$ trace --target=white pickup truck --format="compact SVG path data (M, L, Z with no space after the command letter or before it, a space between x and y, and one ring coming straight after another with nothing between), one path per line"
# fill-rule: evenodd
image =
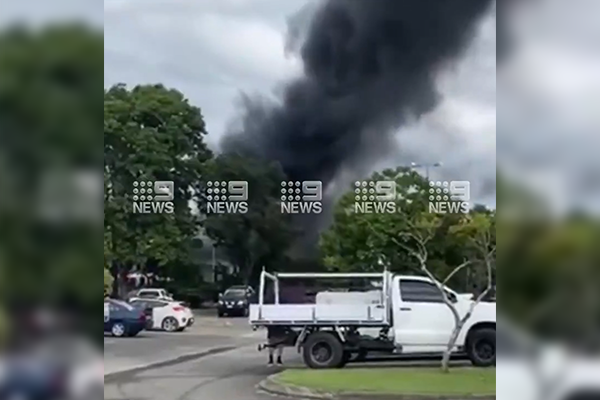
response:
M364 358L369 352L397 354L440 353L445 350L455 325L452 313L435 283L427 277L394 275L389 272L377 273L269 273L263 270L261 277L259 300L257 304L250 305L249 322L254 328L276 326L287 328L288 336L281 342L298 348L306 365L311 368L339 368L354 358ZM496 303L480 302L474 309L472 315L463 328L456 343L455 352L465 352L474 366L493 366L496 359ZM347 293L337 293L318 294L316 304L280 304L279 299L279 285L281 279L337 279L360 279L381 282L380 296L373 295L373 290L362 296L351 296ZM462 316L468 311L473 301L471 294L459 294L445 287L448 297ZM266 283L273 281L275 297L274 304L264 304ZM364 335L365 331L379 333L376 335ZM363 301L356 301L362 297Z

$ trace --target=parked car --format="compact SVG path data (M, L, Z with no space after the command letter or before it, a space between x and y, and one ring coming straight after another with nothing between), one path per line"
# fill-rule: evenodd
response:
M57 400L64 399L68 394L68 384L69 376L67 368L54 360L46 358L34 357L27 355L20 355L16 356L3 357L0 361L0 399L22 399L45 400Z
M252 304L257 302L258 301L258 297L256 291L250 286L246 286L240 285L238 286L232 286L228 288L225 292L230 291L228 290L235 291L241 291L245 291L247 300L248 300L248 303ZM224 293L219 296L221 297Z
M171 302L175 305L179 305L185 309L185 313L187 314L188 318L187 328L188 327L190 327L194 325L195 321L195 316L193 311L189 303L182 301L175 300L175 301Z
M65 393L59 399L64 400L99 400L103 398L104 372L103 358L99 348L87 339L76 334L64 334L38 341L24 351L19 352L19 358L26 358L37 364L43 364L61 374L54 379L60 378L60 386ZM24 397L31 400L33 397ZM0 396L0 400L6 397ZM54 382L55 387L58 382Z
M134 307L125 302L117 300L109 299L104 302L104 332L108 332L117 337L133 337L146 328L147 321L144 311Z
M133 298L129 303L136 308L147 312L151 312L152 325L148 329L155 329L167 331L167 332L182 331L193 324L195 319L192 311L180 302L155 299Z
M250 286L239 285L235 285L228 288L228 290L245 290L248 296L252 296L255 295L255 290Z
M79 363L76 367L71 370L68 388L72 398L76 399L97 400L104 398L104 366L103 359L102 358L95 360L85 360Z
M146 289L141 289L134 293L131 297L132 298L158 299L163 300L169 301L173 301L173 296L164 289L158 288L144 288Z
M228 289L222 294L219 297L217 309L219 317L228 316L248 316L249 309L249 305L252 299L252 295L247 288L241 287L233 287Z
M592 400L600 398L600 363L594 354L587 355L574 353L561 343L544 341L531 335L505 320L501 320L498 324L497 340L498 354L496 369L497 384L496 399L501 400L510 400L514 399L533 400L543 398L569 400Z

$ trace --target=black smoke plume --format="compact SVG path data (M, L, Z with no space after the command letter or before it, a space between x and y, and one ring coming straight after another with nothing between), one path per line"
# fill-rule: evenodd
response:
M388 145L393 132L408 119L429 112L436 106L438 98L435 85L436 72L459 57L470 41L477 22L492 5L493 0L330 0L323 3L314 15L301 50L304 75L286 85L281 103L276 105L246 98L242 129L226 136L221 145L223 152L238 152L278 161L291 180L322 180L325 188L345 166L372 162Z
M435 80L438 71L459 58L468 45L479 20L493 4L493 0L327 0L313 14L300 49L304 75L285 85L280 103L276 104L254 98L245 98L241 129L226 135L221 145L223 152L235 152L279 162L290 181L320 180L325 188L345 170L359 171L386 157L394 146L393 133L408 120L416 118L434 109L438 102ZM312 242L324 218L300 219L307 235L305 241ZM330 199L323 204L325 217L331 206Z

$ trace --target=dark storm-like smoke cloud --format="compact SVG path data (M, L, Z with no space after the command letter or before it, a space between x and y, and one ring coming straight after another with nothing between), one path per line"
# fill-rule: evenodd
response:
M221 145L223 152L238 152L278 161L291 180L321 180L327 186L344 168L370 164L381 156L392 143L392 133L408 119L420 116L434 109L439 100L434 81L438 71L460 56L469 43L477 23L492 4L494 0L328 0L314 13L300 50L304 68L303 76L287 84L284 89L281 103L275 104L246 97L241 129L226 135Z
M524 0L504 0L503 2L497 5L497 44L497 64L503 63L508 56L512 53L515 46L514 40L509 29L509 20L511 17L511 13L518 2Z

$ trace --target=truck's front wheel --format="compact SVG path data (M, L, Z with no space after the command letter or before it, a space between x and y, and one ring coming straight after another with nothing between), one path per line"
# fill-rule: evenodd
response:
M479 367L489 367L495 365L496 361L496 333L495 329L489 328L481 328L483 329L478 329L470 333L467 340L467 354L472 364Z
M334 334L327 332L315 332L308 337L303 345L303 358L304 362L309 368L316 369L336 368L342 365L344 360L344 351L342 343L339 340Z

